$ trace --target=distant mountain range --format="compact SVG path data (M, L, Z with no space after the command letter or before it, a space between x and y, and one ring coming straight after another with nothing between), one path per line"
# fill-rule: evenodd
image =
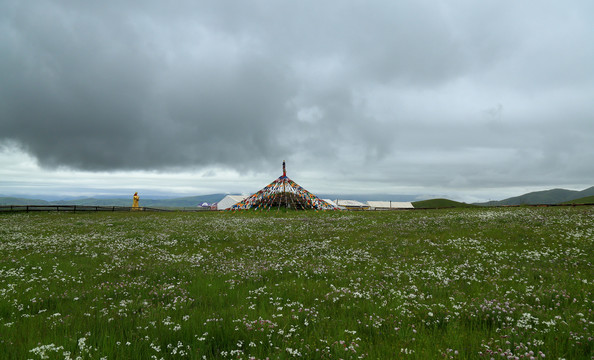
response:
M476 203L476 205L487 206L523 205L552 204L558 204L570 202L584 198L594 196L594 186L581 191L561 189L556 189L533 192L519 196L513 197L498 201L491 201L483 203Z
M557 189L533 192L503 200L472 204L472 205L489 206L522 205L553 204L558 204L571 202L578 203L591 203L594 196L594 186L581 191ZM81 198L49 201L37 199L14 197L0 197L0 205L76 205L99 206L132 206L132 198ZM319 195L320 198L333 199L344 199L357 200L362 202L374 200L391 201L411 201L418 207L445 207L454 206L452 200L442 199L429 199L434 202L414 201L421 200L418 196L410 195L384 195L380 194L370 195L352 195ZM144 207L165 208L180 208L197 207L204 203L213 204L224 198L227 194L211 194L197 196L166 199L150 199L141 197L140 205ZM465 206L470 204L458 203Z
M132 197L128 197L124 198L120 197L114 198L103 197L81 198L74 198L58 200L45 200L32 198L12 197L4 197L0 196L0 205L74 205L97 206L132 206ZM198 196L173 198L167 199L153 199L141 197L140 202L140 206L146 207L163 208L179 208L196 207L204 203L212 204L218 202L224 198L227 194L213 194ZM411 201L418 200L418 196L404 195L383 195L379 194L371 195L354 195L317 195L321 198L328 199L344 199L357 200L363 202L372 200L393 201Z
M98 206L132 206L132 198L86 198L63 200L48 201L39 199L19 198L13 197L0 197L0 205L75 205ZM161 208L178 207L196 207L204 203L212 204L221 200L226 194L213 194L206 195L168 199L140 199L140 206L147 207Z

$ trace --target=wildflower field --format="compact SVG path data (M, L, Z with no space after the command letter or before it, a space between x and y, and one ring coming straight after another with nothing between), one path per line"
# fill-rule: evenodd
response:
M246 212L152 213L38 213L0 214L0 358L9 359L391 359L592 359L594 355L594 207L494 208L377 212Z

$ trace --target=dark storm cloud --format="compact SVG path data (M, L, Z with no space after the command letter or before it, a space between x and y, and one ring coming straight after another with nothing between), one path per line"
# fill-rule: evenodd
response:
M2 86L2 138L16 140L38 158L43 165L64 165L85 169L150 168L223 162L231 164L263 159L274 141L270 136L275 122L282 114L283 104L288 93L287 77L274 59L258 52L239 34L234 38L215 29L205 29L200 23L186 24L189 19L182 13L164 22L158 8L149 13L137 12L130 8L114 9L74 8L58 3L47 2L33 8L16 3L6 11L3 26L7 30L2 40L8 50L2 57L3 72L9 76Z
M243 170L269 167L284 157L317 170L323 166L340 168L342 172L361 172L387 183L450 184L456 186L541 180L544 176L588 182L594 174L582 164L593 151L594 78L591 18L594 8L589 2L465 2L437 3L432 1L388 2L341 1L281 3L265 1L247 2L179 2L173 6L158 2L115 2L86 3L63 1L20 2L7 0L0 5L0 73L0 141L16 143L48 167L63 166L89 170L156 169L221 165Z

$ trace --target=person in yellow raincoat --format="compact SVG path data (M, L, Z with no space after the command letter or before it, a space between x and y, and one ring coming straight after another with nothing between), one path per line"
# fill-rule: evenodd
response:
M133 204L132 209L135 210L139 210L139 197L137 192L136 191L133 197Z

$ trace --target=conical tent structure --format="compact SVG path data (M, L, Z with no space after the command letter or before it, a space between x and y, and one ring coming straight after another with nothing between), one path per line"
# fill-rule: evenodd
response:
M286 176L286 170L285 163L283 160L283 175L262 189L243 200L232 206L230 210L252 209L269 210L272 208L286 208L300 210L310 209L325 210L335 210L335 207L327 203L303 188Z

